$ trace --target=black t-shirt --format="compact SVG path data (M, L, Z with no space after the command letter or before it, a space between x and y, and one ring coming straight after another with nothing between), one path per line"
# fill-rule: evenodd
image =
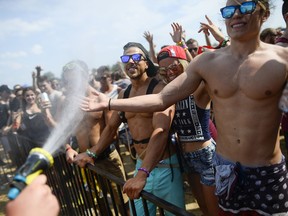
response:
M9 115L9 106L6 104L4 104L0 103L0 129L1 129L5 126L7 126L7 124L9 117L10 113Z
M16 96L15 99L14 97L10 103L10 110L13 112L17 112L20 108L20 101Z

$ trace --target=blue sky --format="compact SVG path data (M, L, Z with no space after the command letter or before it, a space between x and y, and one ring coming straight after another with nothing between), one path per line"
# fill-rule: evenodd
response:
M198 33L200 22L206 22L205 13L226 33L223 20L218 9L225 5L226 0L191 0L187 1L181 0L123 0L119 1L115 0L96 1L92 0L0 0L0 70L1 84L7 84L11 89L15 83L31 85L32 80L31 75L37 65L41 65L45 72L50 71L60 78L62 66L71 60L78 59L86 61L90 69L97 68L102 65L112 65L116 63L121 55L123 45L130 41L140 42L148 49L148 44L143 37L144 31L149 31L153 34L157 52L163 44L171 44L172 40L169 34L172 30L170 23L175 22L181 23L186 31L187 38L195 38L204 45L204 35ZM281 13L282 0L271 0L275 7L272 11L271 16L268 21L264 24L263 28L285 26Z

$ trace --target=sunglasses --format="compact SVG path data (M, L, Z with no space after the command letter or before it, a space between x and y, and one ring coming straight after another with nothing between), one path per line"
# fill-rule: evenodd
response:
M172 64L167 67L161 67L158 69L158 73L163 76L164 74L164 76L168 74L167 73L169 70L173 72L177 72L178 70L178 66L181 64L179 63L174 63Z
M144 55L140 54L136 53L138 54L128 55L123 55L120 57L122 62L122 63L126 63L129 62L130 58L131 60L131 57L134 62L138 62L142 60L142 56ZM145 59L144 56L143 58Z
M237 9L239 10L241 14L251 14L255 11L257 3L259 2L260 5L266 9L264 5L260 2L257 0L253 1L243 2L242 4L238 5L232 5L224 7L220 9L222 17L226 19L228 19L232 18L235 13Z
M191 52L193 51L196 52L198 51L198 48L188 48L188 51Z

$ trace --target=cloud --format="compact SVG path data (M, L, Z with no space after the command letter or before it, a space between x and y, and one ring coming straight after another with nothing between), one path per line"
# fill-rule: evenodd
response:
M14 58L23 57L27 56L27 53L24 51L18 51L14 52L8 52L1 54L0 53L0 58Z
M0 38L6 38L10 36L26 36L33 33L43 31L52 26L52 22L48 19L44 19L30 22L19 18L14 18L12 19L4 20L0 20L0 30L1 28L0 34Z
M38 44L34 44L31 50L32 54L39 55L43 53L43 47L42 46Z
M23 64L19 63L20 62L10 61L0 61L0 66L3 67L8 68L14 70L18 70L23 68L24 67Z

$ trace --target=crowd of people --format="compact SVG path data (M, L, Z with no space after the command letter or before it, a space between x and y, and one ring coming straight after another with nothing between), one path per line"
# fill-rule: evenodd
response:
M149 50L138 42L129 42L124 46L118 71L112 73L109 67L101 66L91 74L85 86L86 98L82 100L81 108L85 114L75 133L70 135L70 141L65 144L67 163L74 163L83 168L89 163L100 165L126 182L123 188L123 195L128 215L129 213L128 198L134 199L137 215L144 215L140 191L145 190L181 208L185 208L184 191L184 181L187 181L204 215L287 215L288 208L286 156L282 153L280 145L280 128L288 148L288 104L287 100L288 88L287 82L288 62L288 1L284 0L282 10L283 18L286 24L285 28L269 28L261 30L263 23L269 18L271 5L269 0L250 1L246 0L227 0L226 6L220 10L225 22L229 38L226 38L216 25L206 16L206 22L202 22L199 32L203 32L207 43L201 46L194 38L186 38L184 27L176 22L172 23L171 44L161 46L160 51L156 52L152 33L145 31L143 36L148 42ZM69 98L66 93L72 88L73 73L80 71L85 76L89 76L88 65L84 62L79 60L67 63L63 68L61 79L49 78L40 74L41 68L37 67L38 73L33 75L33 86L26 87L16 84L11 91L6 84L0 85L1 142L6 152L11 152L6 134L16 133L26 138L35 146L42 146L62 115L61 110ZM126 179L125 170L120 154L119 143L124 143L135 160L135 170L133 178ZM151 215L156 215L156 206L148 202L148 210ZM211 34L218 43L213 45L210 41ZM7 205L8 213L17 203ZM124 129L126 136L121 140L121 133ZM51 198L54 206L56 201Z

